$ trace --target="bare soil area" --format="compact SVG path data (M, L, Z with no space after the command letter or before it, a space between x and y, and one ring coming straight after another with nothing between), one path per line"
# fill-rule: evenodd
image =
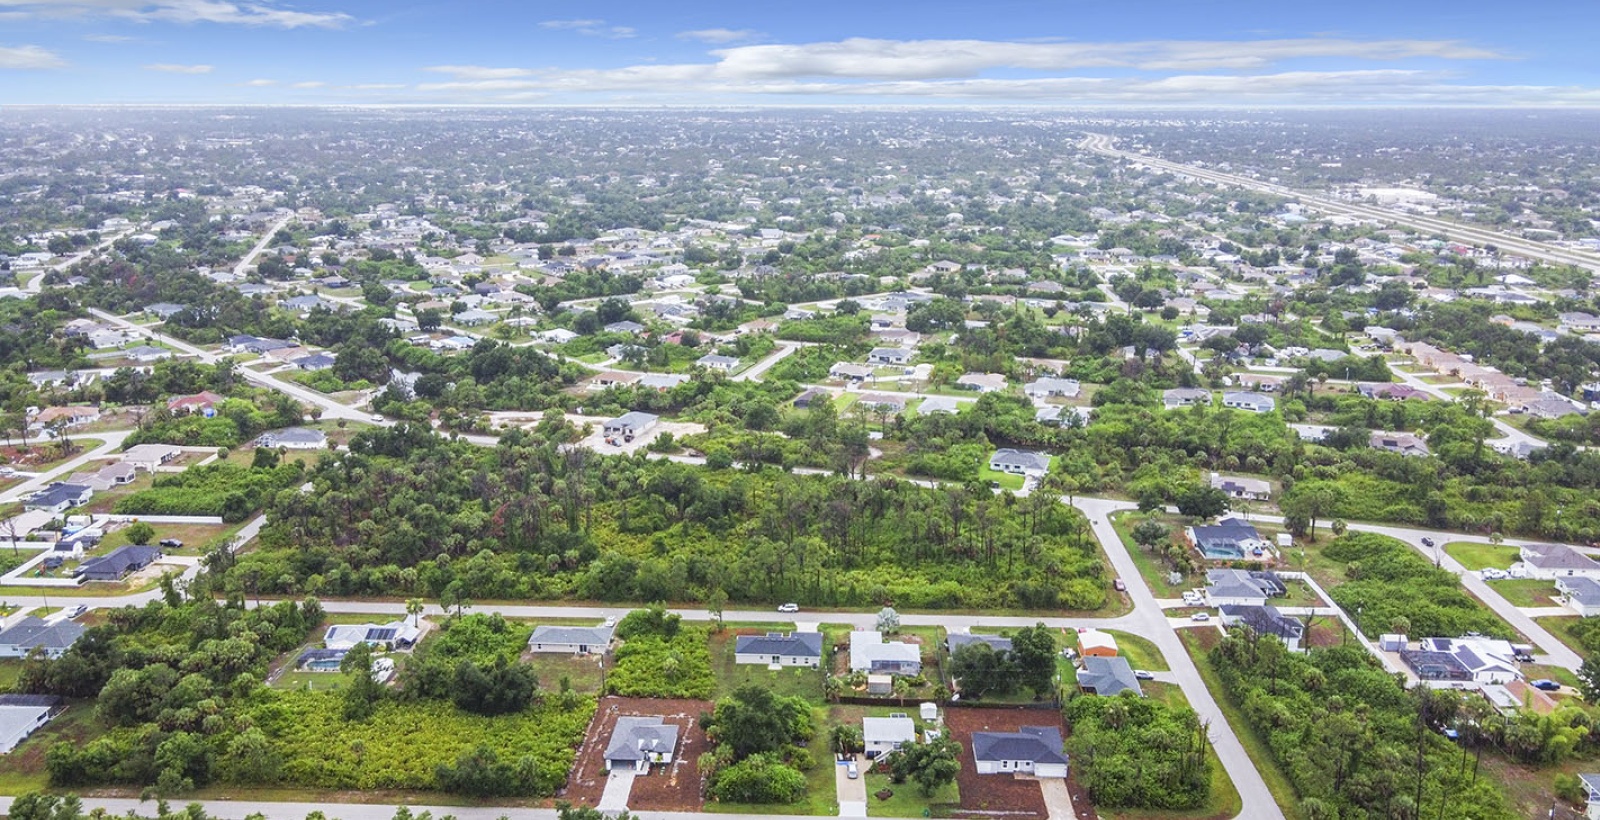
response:
M671 765L653 767L649 775L636 777L628 804L631 811L699 812L703 806L697 762L700 755L710 750L709 740L697 724L699 715L712 709L710 701L609 697L601 700L567 783L560 797L576 805L597 806L604 791L607 775L603 757L617 719L622 716L661 716L669 723L680 726L679 742Z

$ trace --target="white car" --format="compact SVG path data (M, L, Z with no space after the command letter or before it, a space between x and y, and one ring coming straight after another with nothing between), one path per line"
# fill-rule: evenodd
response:
M87 612L87 607L83 605L75 605L65 610L63 614L65 618L69 620L78 618Z
M1492 568L1484 568L1481 572L1481 577L1486 580L1501 580L1508 578L1508 573L1503 570Z
M1199 612L1191 615L1189 620L1197 622L1202 622L1209 621L1210 615L1204 612Z
M797 603L789 602L791 603L785 603L777 607L777 611L784 613L794 613L799 612L800 608Z

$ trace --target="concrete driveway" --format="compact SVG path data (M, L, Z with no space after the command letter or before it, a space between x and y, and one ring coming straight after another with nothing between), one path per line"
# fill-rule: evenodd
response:
M1070 794L1067 788L1065 779L1059 778L1040 778L1039 782L1047 809L1049 820L1074 820L1076 816Z
M846 761L838 761L835 766L837 797L840 817L867 817L867 792L864 778L852 779L848 777ZM865 769L864 765L858 761L858 769Z
M614 770L609 774L598 808L602 811L614 811L618 812L626 810L636 772L632 770Z

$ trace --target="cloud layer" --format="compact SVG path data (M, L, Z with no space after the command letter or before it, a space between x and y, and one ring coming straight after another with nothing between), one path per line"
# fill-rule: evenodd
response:
M210 65L188 65L161 63L143 66L147 70L170 73L198 75L211 73L214 67Z
M93 19L106 17L142 22L206 23L274 27L293 29L305 27L338 28L353 22L354 18L342 12L310 12L279 8L267 2L236 3L225 0L0 0L0 9L7 9L6 15L13 18L42 18Z
M67 65L66 61L48 49L35 45L23 45L19 46L0 46L0 69L32 69L36 70L62 68Z

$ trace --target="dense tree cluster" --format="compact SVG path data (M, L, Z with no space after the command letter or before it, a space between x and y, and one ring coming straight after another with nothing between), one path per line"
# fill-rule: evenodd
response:
M1152 698L1140 698L1127 691L1116 697L1078 696L1066 707L1066 716L1072 730L1066 749L1078 781L1088 791L1096 806L1107 808L1135 808L1169 810L1194 809L1207 804L1212 784L1212 771L1207 759L1208 730L1191 708L1170 706Z

